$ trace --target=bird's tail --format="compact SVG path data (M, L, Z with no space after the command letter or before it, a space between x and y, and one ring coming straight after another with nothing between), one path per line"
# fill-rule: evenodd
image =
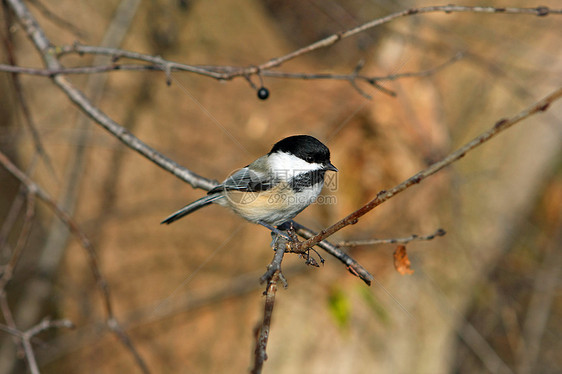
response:
M181 209L171 215L161 222L161 224L169 224L195 211L212 203L213 201L223 197L221 194L215 194L211 195L208 195L197 200L187 205Z

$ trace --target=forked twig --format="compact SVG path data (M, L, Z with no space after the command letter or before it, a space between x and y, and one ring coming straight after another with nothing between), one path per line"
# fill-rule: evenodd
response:
M43 321L26 331L21 331L12 327L0 324L0 330L8 333L20 339L30 371L33 374L40 374L39 369L31 342L32 338L45 330L53 328L74 328L74 324L70 321L65 319L55 320L44 319Z
M323 240L315 244L317 245L328 253L336 258L344 264L349 272L363 280L367 285L371 285L374 278L365 268L349 255L341 250L335 245L326 240ZM317 235L317 233L294 221L292 223L298 234L305 239L309 239Z

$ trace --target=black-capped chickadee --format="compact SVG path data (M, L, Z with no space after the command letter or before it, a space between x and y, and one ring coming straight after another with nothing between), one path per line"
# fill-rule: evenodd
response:
M279 233L274 227L289 221L314 202L319 195L323 186L326 171L338 171L330 162L330 151L326 146L314 137L306 135L297 135L283 139L275 144L269 153L259 158L247 166L235 172L222 183L209 191L207 195L187 205L161 222L169 224L195 211L212 203L216 203L229 208L242 217L249 221L263 225Z

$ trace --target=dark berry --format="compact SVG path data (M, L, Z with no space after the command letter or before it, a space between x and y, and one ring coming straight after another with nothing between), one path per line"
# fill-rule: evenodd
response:
M263 87L261 87L257 92L257 94L258 98L262 100L266 100L269 96L269 91L267 88Z

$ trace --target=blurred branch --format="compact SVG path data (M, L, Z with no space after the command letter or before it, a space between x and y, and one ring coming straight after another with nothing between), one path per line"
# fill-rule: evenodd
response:
M12 278L14 270L22 254L29 237L35 213L35 196L31 193L26 193L27 207L23 225L15 247L12 252L8 263L1 267L0 286L0 293L5 292L5 287Z
M20 339L23 347L30 371L33 374L40 374L31 342L31 339L38 334L48 329L55 328L73 328L74 326L72 322L66 319L54 320L44 319L43 321L27 330L22 332L12 327L0 324L0 330L8 333Z
M501 132L509 128L515 124L537 113L546 111L551 104L562 97L562 88L558 88L541 100L510 118L498 120L489 130L481 134L457 150L451 153L443 159L435 163L399 184L388 191L384 190L380 191L375 198L351 214L307 240L300 243L295 243L295 251L302 251L313 246L332 235L336 232L349 225L356 224L361 217L386 201L403 191L419 183L428 177L462 158L469 152L488 141Z
M275 254L265 273L260 279L261 283L268 282L264 293L265 297L263 321L255 328L256 340L256 344L254 352L254 365L250 372L253 374L258 374L262 372L263 365L267 358L266 349L268 341L277 288L277 284L280 280L286 288L287 282L281 270L281 264L285 253L288 247L289 240L285 238L272 233L274 244Z
M0 291L0 310L7 326L13 329L17 330L17 326L16 326L14 318L8 303L7 296L5 290ZM13 340L12 342L16 346L15 355L17 357L24 357L25 353L21 345L21 341L17 336L12 336Z
M260 277L259 271L233 276L228 282L223 282L215 286L206 287L202 290L189 290L177 294L174 298L174 302L168 299L158 301L151 305L145 305L136 310L127 312L122 318L122 326L128 331L171 318L177 315L195 311L202 308L219 307L221 303L251 294L261 287L256 279ZM97 321L81 325L73 335L55 339L49 342L49 346L41 356L41 361L46 363L55 361L64 355L82 348L99 341L105 321ZM287 265L282 272L286 275L292 275L301 274L305 268L299 265ZM0 308L2 300L0 297Z
M8 210L4 221L0 229L0 254L3 255L10 251L8 243L8 237L14 226L23 206L24 202L30 198L30 194L27 194L24 186L20 186L19 190L16 196L12 202ZM28 173L34 169L36 162L37 158L35 154L31 161L30 165L28 169Z
M268 265L267 270L260 278L260 283L270 282L273 278L276 273L278 274L278 279L282 281L285 287L287 287L287 282L281 271L281 264L288 245L288 240L285 238L272 233L272 237L274 237L275 245L275 253L273 258L270 264Z
M86 235L67 213L60 208L50 195L34 182L23 172L19 169L0 151L0 164L11 174L27 187L28 193L35 195L45 203L79 240L80 244L86 251L88 258L90 267L92 271L102 298L106 315L106 324L109 328L129 350L133 355L137 363L144 373L149 373L148 368L128 337L115 318L111 301L109 288L105 279L102 275L98 262L97 256L89 238Z
M558 227L557 231L549 241L546 254L540 267L537 273L534 277L534 284L533 291L526 313L522 328L522 333L519 339L515 356L517 359L517 373L521 374L534 373L540 371L537 361L541 352L540 348L542 339L547 328L548 318L556 318L552 313L552 304L556 298L556 294L559 283L562 267L562 217L562 210L561 208L554 227Z
M514 374L511 369L497 353L490 344L470 322L464 321L466 322L457 328L457 332L459 336L466 344L482 363L489 373L508 374ZM453 308L443 308L446 312L455 315L454 311L450 310Z
M373 239L351 241L347 241L341 242L336 245L339 248L345 247L349 248L352 247L372 245L387 244L405 244L409 243L413 241L429 241L446 234L445 230L439 229L432 234L424 236L419 236L415 234L408 237L402 238L380 239L373 238Z
M37 0L29 0L30 4L36 7L43 15L47 19L72 33L75 36L79 38L85 38L85 33L72 23L65 19L61 17L57 14L48 9L41 1Z
M295 58L319 49L328 47L342 40L381 25L402 17L426 13L446 12L447 14L457 12L488 13L517 14L526 14L540 16L545 16L549 14L562 14L562 9L551 9L540 6L536 8L506 8L484 7L474 6L476 7L447 5L445 6L432 6L416 8L412 8L385 16L371 21L349 30L337 33L283 56L275 58L255 68L256 72L249 72L246 74L254 74L260 71L273 68Z
M30 109L24 94L19 75L14 73L11 76L11 81L16 98L16 100L20 108L24 118L24 123L30 132L36 151L43 159L48 169L54 177L56 176L55 171L49 156L46 151L38 131ZM2 33L3 45L9 65L1 65L9 67L17 68L17 60L14 52L13 35L9 28L12 22L12 14L7 8L6 4L2 3L5 27L4 33Z
M268 340L273 310L275 302L275 297L277 289L277 282L280 278L280 272L276 271L268 282L265 293L265 297L263 321L260 326L256 328L256 344L254 360L254 365L250 372L253 374L258 374L262 372L263 364L267 359L266 348Z

